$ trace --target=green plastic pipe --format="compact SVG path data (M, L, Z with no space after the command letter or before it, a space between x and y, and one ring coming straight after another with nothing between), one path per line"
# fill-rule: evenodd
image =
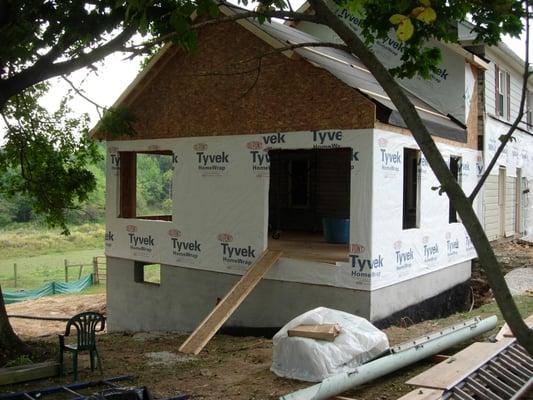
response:
M280 397L280 400L325 400L370 381L402 368L423 359L439 353L448 348L479 335L496 327L497 319L495 315L482 320L478 318L460 325L454 326L393 348L393 353L365 364L353 370L332 376L317 384Z

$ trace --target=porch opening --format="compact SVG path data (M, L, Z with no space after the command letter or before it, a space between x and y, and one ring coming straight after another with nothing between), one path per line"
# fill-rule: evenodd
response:
M164 150L157 151L135 152L119 152L120 166L120 201L119 218L130 218L171 221L172 217L173 152Z
M351 149L347 148L331 149L275 150L269 151L270 165L268 248L284 251L284 256L291 258L310 259L315 261L332 263L348 260L350 211Z

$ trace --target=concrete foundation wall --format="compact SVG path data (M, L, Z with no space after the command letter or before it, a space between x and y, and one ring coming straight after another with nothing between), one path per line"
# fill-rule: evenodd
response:
M192 331L199 323L214 307L218 299L223 297L240 277L236 275L165 265L161 265L161 285L134 282L133 260L107 257L107 302L108 330L113 331ZM315 307L322 306L339 309L368 318L368 313L370 306L370 292L357 290L263 279L227 322L225 326L258 328L271 327L280 327L296 316Z
M161 285L134 282L133 260L107 257L107 300L108 330L113 331L176 331L191 332L240 277L223 273L164 265L161 266ZM407 281L371 292L358 290L264 279L224 325L230 327L268 328L281 326L296 316L315 307L324 306L345 311L374 320L382 319L397 311L431 297L467 280L470 276L470 261Z
M468 280L471 275L471 261L467 261L421 276L376 290L371 292L370 320L374 321L383 319L398 311L402 310L435 296ZM438 310L435 310L435 314L438 314Z

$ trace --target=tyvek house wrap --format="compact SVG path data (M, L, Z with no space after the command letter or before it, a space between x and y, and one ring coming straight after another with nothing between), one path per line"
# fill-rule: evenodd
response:
M106 255L149 262L235 274L242 274L267 246L268 232L269 149L351 148L350 244L346 262L338 262L336 266L308 261L283 258L267 275L265 279L271 279L367 290L383 287L473 258L476 254L461 223L448 223L448 199L430 188L438 185L435 177L422 158L420 167L422 184L420 208L421 214L420 229L402 230L403 157L393 168L383 164L389 160L384 153L403 154L403 147L417 148L412 137L381 130L330 130L326 131L308 131L222 137L183 138L108 142L107 215ZM120 151L146 151L155 147L174 152L173 201L173 218L172 222L118 218ZM468 149L438 144L445 157L459 156L463 158L461 177L463 187L468 192L475 184L478 152ZM178 242L196 244L181 252ZM136 238L149 238L146 245L136 245ZM272 136L282 137L274 145L271 140ZM427 257L428 248L432 249L431 257Z
M344 51L328 47L303 47L294 50L314 65L326 70L349 86L357 89L369 97L388 114L386 122L394 126L407 127L398 111L383 89L359 59ZM431 134L459 141L466 142L466 128L459 125L416 95L408 92L406 94L413 104ZM323 40L304 32L276 23L258 25L256 22L257 27L282 42L290 44L315 43ZM425 88L422 94L433 93L432 97L439 96L444 96L451 104L449 92L453 87L454 93L462 89L448 84L444 85L439 82L438 87L434 87L432 82L421 81L420 84ZM465 72L465 64L463 59L458 60L456 55L452 60L456 70L458 64L462 69L461 80ZM460 96L462 107L466 104L463 91ZM447 110L447 108L439 108L439 110ZM420 78L414 81L419 82Z
M431 42L429 46L440 48L442 59L437 73L433 73L428 80L418 77L400 80L402 86L418 96L433 107L439 110L444 114L450 114L463 123L467 121L469 108L465 106L465 100L464 95L469 91L470 83L464 79L465 73L465 61L463 57L438 42ZM400 65L403 45L396 37L395 29L391 29L386 39L378 39L371 47L373 52L388 69ZM309 34L321 41L343 43L341 39L329 28L322 24L315 24L310 22L300 21L296 28ZM360 36L360 17L353 14L348 10L343 8L337 8L336 13L340 20Z

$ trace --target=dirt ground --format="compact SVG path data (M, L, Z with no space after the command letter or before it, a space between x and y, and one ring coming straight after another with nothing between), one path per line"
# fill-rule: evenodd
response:
M106 310L106 301L105 294L96 294L94 295L63 295L49 296L34 300L6 305L7 315L17 315L47 317L58 318L68 318L81 312L88 311L95 311L105 314ZM10 318L11 325L16 333L23 338L40 337L63 333L65 329L65 322L47 321L30 319Z
M180 393L190 394L191 398L208 400L225 399L245 400L252 399L273 399L309 385L308 383L279 378L270 371L272 356L272 340L265 338L216 335L198 356L183 355L178 350L187 336L174 334L153 332L149 333L105 333L98 336L98 344L103 360L105 378L127 374L137 376L131 385L148 386L152 392L161 397L175 396ZM409 326L390 327L385 330L391 344L397 344L475 316L499 315L480 269L476 267L474 271L473 285L478 303L484 305L469 312L455 314L445 319L427 321ZM86 310L105 312L105 294L97 295L57 296L7 306L9 314L17 314L64 317ZM350 398L361 400L395 400L412 389L403 382L431 366L435 361L425 360L344 394ZM57 333L63 333L64 322L33 321L11 318L15 331L25 338L49 346L48 358L52 358L57 346ZM505 271L533 264L533 246L514 242L495 245ZM0 392L11 390L18 391L23 388L44 387L57 384L60 380L56 378L17 386L0 388ZM517 298L517 303L524 316L533 313L533 296L522 296ZM80 380L100 380L100 375L89 371L87 357L82 357ZM451 354L470 344L465 343L444 353ZM71 377L65 377L62 382L70 382ZM483 337L495 334L495 330ZM504 321L499 316L500 324Z
M528 266L533 266L533 243L518 240L500 242L492 245L503 270L504 275L516 268L520 268ZM478 262L474 262L472 270L471 285L474 296L474 307L476 308L484 304L491 302L493 298L486 278Z

